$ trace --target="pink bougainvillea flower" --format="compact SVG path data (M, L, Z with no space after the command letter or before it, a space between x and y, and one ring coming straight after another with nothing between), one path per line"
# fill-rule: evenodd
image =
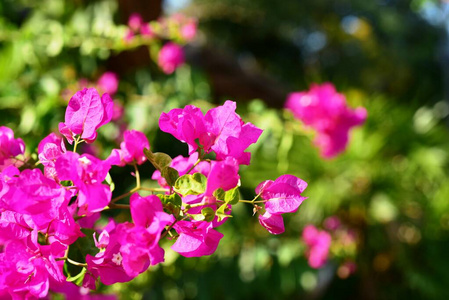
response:
M312 85L309 91L305 92L297 92L289 94L285 107L293 113L295 117L302 121L305 125L317 130L317 135L314 142L321 150L321 155L326 158L331 158L344 151L348 143L349 137L349 132L352 127L363 124L367 116L366 108L360 107L353 110L347 106L346 100L344 95L337 92L334 86L330 83L325 83L321 85Z
M197 140L204 151L207 153L213 150L216 154L217 160L223 160L228 156L233 157L237 160L239 164L249 164L250 160L250 153L244 152L251 144L256 142L263 131L250 123L244 123L241 119L239 115L235 113L236 105L234 101L226 101L222 106L209 110L204 117L199 108L189 105L182 109L174 109L167 113L162 113L159 121L159 125L162 131L170 133L179 140L188 144L190 154L198 149Z
M68 200L66 196L66 190L53 180L48 178L43 175L40 169L27 169L22 172L16 180L10 181L8 193L1 197L2 202L5 203L5 208L19 213L30 215L35 223L45 226L52 220L58 217L61 207L67 204Z
M216 250L220 241L223 236L223 234L213 229L213 225L211 222L179 221L172 227L178 232L179 236L175 243L170 248L185 257L198 257L213 254Z
M100 248L101 251L94 256L88 254L86 257L87 268L89 275L84 277L83 286L91 289L95 289L95 282L98 277L103 284L110 285L119 282L127 282L134 278L126 273L123 267L122 260L122 256L120 250L121 245L118 241L119 237L114 227L112 230L107 233L109 239L101 239ZM104 237L107 234L102 233Z
M259 222L266 230L272 234L280 234L284 232L285 231L283 219L281 215L273 214L268 213L270 212L266 212L262 215L259 215Z
M323 230L321 231L312 225L307 225L304 229L302 235L303 240L309 248L306 254L309 264L313 268L319 268L323 266L326 262L329 254L329 250L331 243L331 235L327 232Z
M64 135L71 144L74 140L75 135L79 135L84 140L89 143L91 143L97 138L97 129L111 120L113 111L113 102L109 95L105 93L100 97L95 88L86 88L78 92L70 99L65 115L65 123L59 123L59 132Z
M146 158L143 152L143 148L150 148L149 142L146 136L142 132L134 130L126 130L124 133L124 141L120 145L120 149L113 149L110 155L107 160L111 165L125 166L124 165L134 162L140 165L146 161Z
M169 74L173 73L175 70L185 62L184 53L182 47L174 43L170 42L162 47L159 53L158 58L158 64L164 73Z
M208 176L205 194L205 196L212 196L214 191L221 188L225 191L229 190L236 187L239 183L240 177L238 173L239 167L237 160L231 157L227 157L224 161L212 161L211 166L210 172Z
M129 26L131 30L135 31L135 32L139 30L143 22L143 20L140 14L138 13L134 13L130 15L128 22L128 26Z
M55 134L56 133L51 133L40 142L38 146L38 154L39 160L44 166L44 172L46 177L52 178L56 178L56 171L54 167L55 162L57 158L67 151L66 150L63 139Z
M279 234L284 232L284 226L281 214L286 213L295 213L301 204L308 197L304 197L300 194L307 188L307 183L301 179L291 175L282 175L274 181L268 180L261 183L257 186L255 191L262 199L266 200L265 207L266 212L262 215L259 215L259 223L271 233L274 234Z
M110 94L108 95L113 96L117 91L119 82L117 74L113 72L106 72L98 79L97 84L97 86L105 93Z
M146 270L151 265L155 265L164 261L164 250L158 244L161 236L161 232L164 230L165 226L172 222L172 217L163 211L162 203L158 197L154 195L143 197L137 194L133 194L130 199L130 206L132 218L134 223L123 223L118 225L116 229L119 235L119 241L121 245L120 250L122 258L122 263L125 270L128 275L134 277Z
M140 28L140 32L141 36L147 39L149 39L155 37L156 35L148 23L143 23Z
M336 216L330 216L325 219L323 224L326 229L332 231L334 231L341 227L341 222L339 218Z
M15 165L16 161L13 158L19 155L24 154L25 150L25 145L22 139L19 138L15 139L13 130L9 128L4 126L0 126L0 171L1 171L10 165Z
M196 21L192 20L190 21L181 27L181 35L186 41L190 41L194 39L197 33L197 25Z
M54 258L64 253L64 247L56 247L52 245L41 246L37 242L37 231L35 231L33 239L21 240L12 240L5 244L4 253L0 253L0 290L7 290L14 299L35 299L47 296L50 278L61 283L66 280L62 273L62 264L58 264Z
M80 209L78 213L80 215L86 214L88 215L103 210L110 202L112 193L109 186L102 183L105 179L110 168L110 164L91 155L87 154L80 155L73 152L67 152L59 157L56 161L55 166L57 176L59 180L71 180L78 189L79 191L77 199L78 206Z
M292 213L297 211L300 205L307 198L300 195L307 188L307 183L301 179L291 175L282 175L274 181L268 180L260 183L256 189L256 193L261 195L262 199L267 200L265 207L266 211L272 214Z

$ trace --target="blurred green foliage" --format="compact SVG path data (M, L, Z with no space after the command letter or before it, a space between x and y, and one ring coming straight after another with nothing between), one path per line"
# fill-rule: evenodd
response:
M165 263L155 267L129 283L99 288L104 291L117 293L122 299L352 299L389 299L393 298L428 299L447 299L449 232L448 130L443 121L448 115L448 105L443 100L443 84L436 57L439 33L418 16L412 8L417 4L404 0L286 1L278 4L263 0L194 0L187 10L198 17L207 43L232 51L242 64L271 75L292 90L306 89L309 83L328 80L334 82L353 107L361 105L368 109L368 120L364 126L355 130L346 153L333 160L323 160L311 143L313 135L287 112L266 107L262 99L237 107L243 118L264 129L261 139L253 148L252 164L241 169L242 184L241 193L245 199L253 199L255 186L263 180L274 179L284 173L296 175L310 183L304 195L310 197L302 205L298 213L286 216L286 234L271 237L258 223L249 206L240 205L235 208L233 219L219 229L225 235L215 255L209 257L184 259L168 249ZM62 121L69 94L81 78L94 82L126 48L123 44L125 26L116 24L120 13L117 1L0 1L0 124L14 128L17 137L25 139L28 154L35 152L38 142ZM161 73L152 61L142 61L142 65L119 74L120 84L116 97L125 107L124 122L131 128L144 131L148 135L153 150L166 152L173 156L186 153L186 146L156 129L160 112L192 103L206 110L211 107L212 93L206 74L187 65L168 76ZM321 270L310 269L304 256L306 246L299 240L304 225L310 223L320 226L325 218L335 214L358 236L356 250L334 243L330 262ZM119 124L113 123L101 129L97 151L104 157L117 144ZM125 172L111 171L118 194L132 187L133 181L127 168ZM336 275L339 264L348 258L355 259L357 272L345 280ZM142 169L143 180L149 181L153 169L146 163Z

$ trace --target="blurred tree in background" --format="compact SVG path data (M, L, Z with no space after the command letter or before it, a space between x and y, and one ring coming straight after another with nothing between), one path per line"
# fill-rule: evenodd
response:
M125 299L387 299L395 298L426 299L447 299L449 232L448 130L443 121L449 112L443 96L449 85L443 78L443 69L447 70L449 51L444 47L449 32L447 22L436 22L449 5L443 1L379 0L375 1L347 0L284 1L277 3L265 0L117 1L2 0L0 6L0 125L10 126L26 143L29 154L34 152L40 139L51 131L56 131L70 96L76 91L81 79L94 82L106 71L114 71L121 81L115 98L125 109L124 118L100 130L101 149L91 151L104 153L116 146L121 126L145 131L153 148L174 156L187 153L186 147L158 129L157 122L161 112L192 103L206 110L228 98L240 102L239 114L265 131L260 140L253 148L252 165L242 170L242 193L245 199L253 199L255 186L263 179L274 179L285 172L296 175L310 183L299 213L286 219L286 234L270 236L251 215L251 207L237 207L233 221L220 228L225 235L216 253L210 257L184 259L170 250L164 264L154 267L131 282L102 288ZM311 134L282 107L289 92L309 89L310 83L332 81L352 106L365 106L369 112L366 124L354 131L347 152L332 160L323 160L311 142ZM134 12L140 13L147 22L179 9L186 14L198 18L200 32L195 40L185 47L188 63L171 75L162 74L154 61L159 45L146 43L129 45L123 42L128 18ZM338 216L345 228L356 236L350 245L334 235L329 262L317 271L308 266L301 234L306 223L322 227L328 216ZM347 260L356 262L356 272L349 275L341 268ZM116 189L126 191L134 183L116 180ZM142 176L148 182L154 170L148 165ZM123 175L112 171L113 179Z

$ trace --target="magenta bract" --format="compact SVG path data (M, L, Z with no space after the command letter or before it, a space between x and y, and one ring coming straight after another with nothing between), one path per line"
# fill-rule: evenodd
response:
M297 92L289 94L285 106L288 109L300 120L306 125L316 130L317 134L314 142L321 150L321 155L325 158L331 158L344 151L348 143L349 137L349 132L352 127L363 124L367 116L366 108L360 107L353 110L347 106L345 96L337 92L334 86L330 83L325 83L321 85L313 84L308 92Z
M64 135L70 143L72 143L75 135L78 135L88 143L92 143L97 137L97 129L111 120L113 112L113 102L109 95L105 93L100 97L95 88L84 88L83 90L79 91L70 99L65 115L65 123L59 123L59 132Z
M304 229L302 235L303 240L309 248L306 254L308 258L309 265L313 268L319 268L323 266L326 262L329 254L329 250L331 243L331 235L327 232L323 230L321 231L312 225L307 225Z
M110 168L110 164L91 155L87 154L80 155L73 152L67 152L59 157L56 161L55 166L57 176L59 180L71 180L76 188L77 187L79 191L77 202L80 209L78 213L80 215L86 214L88 215L102 210L109 204L112 194L108 185L102 183L105 179Z
M178 232L179 236L175 243L170 248L185 257L198 257L213 254L216 250L220 241L223 236L223 234L213 229L212 223L208 222L195 222L179 221L174 225L174 229Z
M235 113L236 105L234 101L226 101L225 105L209 110L204 117L199 108L189 105L182 109L174 109L167 113L162 113L159 122L160 127L162 131L170 133L179 140L188 144L190 154L198 149L197 141L202 146L203 150L207 153L213 150L216 154L217 160L223 160L227 157L232 157L236 159L239 164L249 164L250 160L250 153L244 152L252 143L256 142L263 131L250 123L244 123L241 119L239 115Z
M22 139L19 138L15 139L13 130L9 128L4 126L0 126L0 171L1 171L10 165L15 165L16 161L11 159L18 155L24 154L25 150L25 145Z
M120 149L113 149L111 154L107 160L111 165L125 166L124 165L134 162L140 165L141 164L146 161L146 158L143 151L144 148L150 148L150 146L147 138L142 132L134 130L126 130L124 133L124 141L120 145Z
M159 53L158 58L158 64L164 73L169 74L173 73L175 70L185 62L184 51L181 46L171 42L169 42L162 47Z

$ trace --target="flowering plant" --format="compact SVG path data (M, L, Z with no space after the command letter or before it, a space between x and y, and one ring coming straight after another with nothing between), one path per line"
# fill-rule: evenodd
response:
M126 130L123 135L123 142L104 160L87 153L78 153L80 143L94 143L97 137L97 130L111 120L113 112L113 102L108 94L99 95L95 88L86 88L74 94L68 104L64 123L60 123L59 129L62 137L53 132L41 141L38 148L39 161L35 164L25 160L18 164L17 156L25 153L22 139L15 139L12 130L1 126L2 170L0 174L0 295L7 294L14 298L31 299L45 297L49 291L65 293L81 293L74 285L82 287L83 291L95 290L100 282L107 285L131 280L152 266L164 261L164 251L159 242L165 238L173 240L172 250L187 258L214 254L223 236L217 229L231 217L233 206L241 202L250 204L259 215L260 224L273 234L281 234L285 229L281 214L295 212L305 198L301 195L307 186L306 182L292 175L284 175L275 180L264 181L256 189L256 197L251 200L240 199L239 189L240 181L239 169L241 164L250 165L252 155L246 149L258 140L263 131L250 123L245 123L235 111L236 103L230 101L203 114L197 107L191 105L162 114L159 123L161 130L169 133L189 146L189 156L172 158L163 152L154 153L144 133L134 130ZM125 194L115 195L109 169L133 165L136 186ZM130 210L130 218L123 222L112 219L103 228L96 223L102 212L117 209ZM159 183L159 187L144 186L138 169L148 160L156 170L152 177ZM72 151L66 148L65 139L73 146Z

